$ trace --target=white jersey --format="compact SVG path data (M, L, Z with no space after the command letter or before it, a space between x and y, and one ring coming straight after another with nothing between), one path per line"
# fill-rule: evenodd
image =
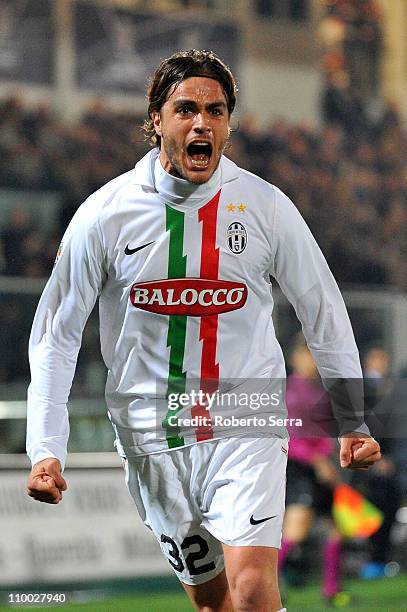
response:
M41 298L33 324L29 348L32 379L28 394L28 421L27 450L33 464L52 455L64 465L69 430L67 404L85 323L99 296L101 350L108 371L106 394L109 416L116 432L116 446L121 455L129 457L193 443L214 436L211 427L203 433L198 426L189 439L168 430L160 412L171 392L186 392L190 381L200 381L201 387L213 391L224 380L278 380L286 377L283 356L274 331L272 319L273 301L269 275L274 277L294 307L322 378L361 378L359 357L348 316L340 292L323 256L307 226L292 202L277 188L224 158L208 183L198 186L168 175L160 165L157 148L146 155L133 169L100 188L78 209L65 234L60 255Z

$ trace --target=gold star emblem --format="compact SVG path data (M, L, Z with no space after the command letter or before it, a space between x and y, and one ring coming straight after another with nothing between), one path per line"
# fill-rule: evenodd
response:
M247 206L244 204L242 203L238 206L239 212L244 212L246 210Z
M235 212L236 206L233 204L228 204L227 206L227 210L230 212Z

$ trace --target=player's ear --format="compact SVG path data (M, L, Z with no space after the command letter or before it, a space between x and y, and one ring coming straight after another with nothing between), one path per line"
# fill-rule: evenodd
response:
M161 123L161 117L159 111L152 111L151 116L151 117L155 131L158 136L162 136Z

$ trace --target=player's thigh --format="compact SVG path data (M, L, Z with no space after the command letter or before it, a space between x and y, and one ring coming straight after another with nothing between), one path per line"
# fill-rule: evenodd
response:
M128 459L126 463L126 482L140 515L147 527L151 529L157 539L163 553L179 579L187 585L199 585L216 577L224 569L223 552L220 542L201 525L202 516L193 501L184 481L184 474L178 468L175 454L163 454L159 457L154 455L143 458Z
M262 546L233 546L223 545L226 575L231 585L235 582L236 577L247 570L267 581L271 584L277 584L278 548Z
M225 571L222 572L209 581L199 585L191 585L183 583L182 584L191 601L197 610L216 610L216 612L233 612L233 608L230 596L229 586L227 580Z
M262 439L237 439L223 440L219 447L218 464L214 465L216 473L210 475L211 465L208 470L209 475L203 503L203 524L221 543L234 547L263 546L279 548L281 543L281 533L284 514L286 457L285 441L278 438L264 438Z

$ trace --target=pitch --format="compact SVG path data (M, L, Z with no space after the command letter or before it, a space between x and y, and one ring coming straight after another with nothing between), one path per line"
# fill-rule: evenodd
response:
M175 592L158 595L142 595L131 597L117 597L113 599L100 600L79 604L81 603L42 607L31 607L30 609L46 611L59 609L63 612L160 612L190 612L194 610L183 593ZM352 597L351 605L341 609L361 612L375 610L375 612L399 612L407 610L407 574L393 578L371 582L351 580L346 582L345 587ZM287 595L286 603L290 612L325 612L326 606L319 597L319 588L316 584L300 590L290 589ZM12 609L27 609L27 607L18 607L0 606L0 612L8 612Z

